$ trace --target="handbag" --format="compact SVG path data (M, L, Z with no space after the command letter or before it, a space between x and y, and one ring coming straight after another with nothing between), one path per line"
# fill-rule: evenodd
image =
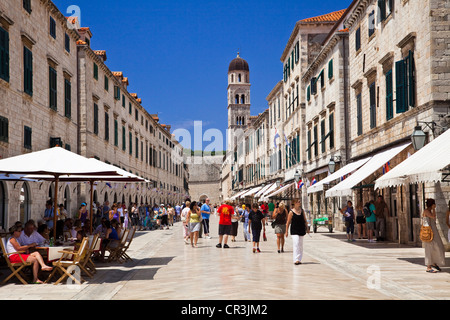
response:
M424 217L422 220L422 224L420 230L419 237L422 242L430 242L432 241L434 236L433 233L431 226L429 226L428 222L427 222Z

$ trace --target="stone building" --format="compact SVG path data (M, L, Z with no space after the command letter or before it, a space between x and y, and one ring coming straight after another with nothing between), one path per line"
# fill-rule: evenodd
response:
M192 158L199 158L197 159L192 159L188 165L189 175L189 193L191 200L204 202L206 198L210 198L210 205L220 205L222 200L221 193L221 173L223 161L223 155L212 155L196 156Z
M90 28L81 28L76 18L67 19L50 0L33 1L29 0L19 1L8 0L0 2L0 159L44 149L58 145L86 157L94 157L152 181L146 185L128 185L112 184L111 189L102 182L96 186L95 199L101 203L105 200L146 203L180 203L188 193L188 175L183 160L183 149L170 132L170 126L159 123L159 119L146 111L137 95L128 92L128 79L120 72L111 72L106 64L106 52L90 49L92 34ZM0 228L6 229L18 219L23 222L31 218L38 220L43 216L46 201L53 197L54 192L52 183L0 181ZM80 183L61 183L58 194L58 202L63 203L72 217L76 214L80 203L88 200L86 184Z

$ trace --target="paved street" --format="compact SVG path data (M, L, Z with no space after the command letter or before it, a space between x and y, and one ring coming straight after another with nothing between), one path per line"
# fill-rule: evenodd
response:
M303 264L297 266L292 263L292 249L291 238L287 239L284 253L277 254L275 236L271 227L267 225L268 242L261 242L261 253L252 253L252 244L243 241L241 224L237 242L229 242L230 249L216 249L218 217L211 217L212 239L199 239L198 249L184 244L182 238L182 224L177 222L170 230L142 231L137 233L128 253L135 261L121 265L98 263L98 273L78 288L66 285L22 285L17 282L11 282L0 287L0 299L89 300L188 300L194 298L198 300L263 300L328 299L373 300L450 299L450 254L446 253L447 266L441 273L431 274L425 272L423 249L390 243L368 243L364 240L348 243L343 232L328 233L326 229L319 229L319 233L305 236ZM2 268L2 279L10 271Z

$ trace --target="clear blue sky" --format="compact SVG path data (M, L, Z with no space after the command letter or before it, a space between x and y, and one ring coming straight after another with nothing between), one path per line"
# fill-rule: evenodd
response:
M227 0L209 1L185 0L165 1L134 0L130 1L102 0L53 0L61 12L68 17L67 8L72 4L81 8L81 26L90 27L93 34L90 47L95 50L107 50L107 66L113 71L123 71L125 76L129 78L129 91L138 93L143 105L149 113L159 113L161 123L172 125L172 130L179 128L193 130L193 120L203 121L203 129L216 128L225 133L227 126L227 72L230 61L235 58L239 48L241 57L247 60L250 66L251 94L251 114L256 115L267 108L266 97L278 81L282 79L282 65L280 58L296 21L346 8L352 0L288 0L276 1L262 0L240 1Z

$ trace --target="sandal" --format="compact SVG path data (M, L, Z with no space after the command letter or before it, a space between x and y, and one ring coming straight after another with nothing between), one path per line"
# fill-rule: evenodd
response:
M439 272L433 269L427 269L426 272L431 273L436 273Z
M439 271L440 273L441 269L440 267L436 265L432 265L432 268L434 268L438 271Z

